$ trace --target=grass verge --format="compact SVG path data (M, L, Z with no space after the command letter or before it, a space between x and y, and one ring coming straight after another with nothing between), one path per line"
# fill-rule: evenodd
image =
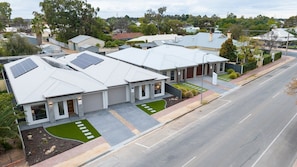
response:
M221 75L220 76L219 74L218 79L228 82L232 80L231 78L230 80L229 74L223 74Z
M137 105L136 106L148 114L151 115L160 111L164 109L165 109L166 105L166 101L164 100L160 100L156 101L147 103L145 103Z
M69 139L77 140L83 142L87 142L91 140L101 136L95 128L86 120L79 120L81 121L77 121L59 125L54 126L46 128L47 131L51 134L58 137Z

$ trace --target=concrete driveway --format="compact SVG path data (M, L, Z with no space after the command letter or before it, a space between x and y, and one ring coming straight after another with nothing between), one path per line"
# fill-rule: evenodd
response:
M133 104L129 103L122 104L111 106L107 110L103 110L90 113L86 114L85 117L96 129L111 146L119 144L135 136L136 135L146 131L158 125L160 123L152 117L147 114L139 109Z

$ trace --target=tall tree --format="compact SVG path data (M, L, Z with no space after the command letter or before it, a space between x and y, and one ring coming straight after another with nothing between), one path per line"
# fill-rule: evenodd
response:
M220 51L220 53L219 53L221 57L223 57L229 59L229 61L235 62L237 58L236 51L236 47L237 46L233 45L233 42L231 38L227 39L222 45Z
M42 12L44 12L46 20L53 34L56 34L59 41L66 42L70 39L78 35L85 35L96 36L98 32L96 32L94 27L97 25L96 18L98 11L99 13L99 8L94 9L91 5L84 1L78 0L45 0L39 4L42 8Z
M12 10L9 3L5 2L0 2L0 31L4 30L6 26L7 25L9 24L11 16L11 12Z
M28 55L37 54L40 49L39 49L35 46L31 44L24 38L16 34L8 38L8 41L3 43L2 45L2 49L0 53L0 55L7 56L13 56L24 55Z
M43 30L46 28L45 23L45 19L44 15L34 11L33 13L34 17L32 20L32 28L33 32L35 32L37 40L38 45L41 45L42 43L42 38Z

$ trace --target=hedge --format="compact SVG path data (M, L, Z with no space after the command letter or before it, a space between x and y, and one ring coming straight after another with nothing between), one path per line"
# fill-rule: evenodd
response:
M245 73L246 72L254 69L257 68L257 62L256 61L254 62L250 62L243 65L243 73Z
M277 52L276 54L275 52L274 59L275 61L281 58L282 56L282 52Z
M268 64L272 62L272 59L270 55L269 57L265 57L263 60L263 65L264 65Z

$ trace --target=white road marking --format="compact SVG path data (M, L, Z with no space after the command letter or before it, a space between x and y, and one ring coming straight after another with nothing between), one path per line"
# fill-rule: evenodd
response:
M295 118L297 116L297 112L291 119L279 133L274 139L263 152L260 156L254 163L251 167L255 167L255 166L260 160L264 155L271 147L280 136L289 125Z
M195 156L192 158L183 165L182 166L182 167L186 167L190 162L191 164L191 160L192 161L197 157Z
M297 65L295 64L287 68L279 73L268 79L259 84L260 85L261 85L271 80L277 76L283 73L289 69Z
M249 118L252 114L250 114L247 116L238 123L239 124L243 123L243 122Z
M139 143L134 143L137 145L143 147L147 149L149 149L149 147Z
M230 103L232 102L229 100L223 100L227 102L223 105L219 107L205 115L200 118L200 120L201 120L209 116L210 115L223 107L224 107Z
M277 93L273 96L271 97L274 98L280 94L280 92Z

